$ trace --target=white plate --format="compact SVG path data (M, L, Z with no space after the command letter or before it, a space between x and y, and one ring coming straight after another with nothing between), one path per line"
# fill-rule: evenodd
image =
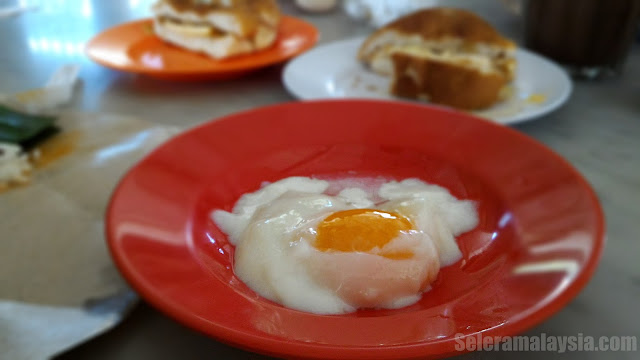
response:
M295 97L305 100L335 98L370 98L407 101L390 95L387 91L391 79L376 74L368 70L356 60L356 54L365 37L361 37L330 43L316 48L300 56L288 63L283 73L283 82L288 91ZM490 119L502 124L512 124L537 118L556 109L567 100L572 90L572 82L564 70L552 62L538 55L520 48L516 53L518 68L513 87L513 96L485 110L472 112L476 115Z

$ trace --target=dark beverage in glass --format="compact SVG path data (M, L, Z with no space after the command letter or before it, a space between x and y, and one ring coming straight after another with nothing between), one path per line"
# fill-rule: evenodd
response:
M575 76L593 78L608 73L619 73L637 32L640 18L640 0L525 0L525 46L566 66Z

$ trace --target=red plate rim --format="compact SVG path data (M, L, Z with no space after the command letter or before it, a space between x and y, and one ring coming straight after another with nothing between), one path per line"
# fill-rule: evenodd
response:
M169 299L159 296L146 280L139 275L116 243L118 241L114 221L114 209L117 202L122 201L124 189L131 174L140 171L140 166L159 156L159 149L156 149L130 170L115 189L106 214L106 236L110 251L117 266L128 281L141 295L155 307L177 320L194 329L227 343L264 354L291 357L326 358L360 358L377 359L431 357L441 357L466 352L453 350L453 339L449 338L426 342L419 342L389 346L347 346L330 344L308 343L293 340L279 339L241 330L197 316L188 309L178 306ZM605 241L605 224L602 209L592 188L576 169L557 153L535 140L515 130L469 115L445 109L415 104L373 100L326 100L279 104L229 115L215 121L206 123L187 131L164 144L159 148L170 148L180 141L218 123L234 121L239 118L260 116L268 111L297 111L304 108L337 107L392 107L406 111L412 111L435 114L455 120L464 119L490 131L497 132L500 136L509 137L534 148L551 161L558 162L571 173L581 190L586 192L595 220L595 234L591 253L569 285L565 287L559 295L527 314L506 324L464 335L473 336L481 332L483 336L510 336L523 332L546 319L558 311L577 295L593 274L601 257Z

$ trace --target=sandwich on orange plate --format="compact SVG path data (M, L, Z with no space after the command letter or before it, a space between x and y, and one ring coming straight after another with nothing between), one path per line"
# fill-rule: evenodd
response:
M253 53L267 48L273 45L277 38L280 19L280 12L275 0L158 0L152 8L154 16L154 31L157 36L170 43L189 50L203 53L216 59L221 59L243 54Z
M358 54L358 59L375 72L392 77L390 92L397 96L425 100L458 108L471 110L486 108L507 96L509 84L515 76L516 62L514 55L516 47L512 41L504 37L488 23L470 11L452 8L430 8L409 14L394 21L376 31L362 45Z

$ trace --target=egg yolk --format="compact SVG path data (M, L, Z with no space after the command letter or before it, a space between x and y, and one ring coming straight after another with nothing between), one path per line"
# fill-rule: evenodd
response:
M318 227L314 247L322 251L359 252L368 252L376 247L381 248L399 235L400 232L413 229L412 223L406 218L399 214L373 209L352 209L333 213L322 221ZM377 254L390 259L410 259L413 255L412 251L390 251Z

